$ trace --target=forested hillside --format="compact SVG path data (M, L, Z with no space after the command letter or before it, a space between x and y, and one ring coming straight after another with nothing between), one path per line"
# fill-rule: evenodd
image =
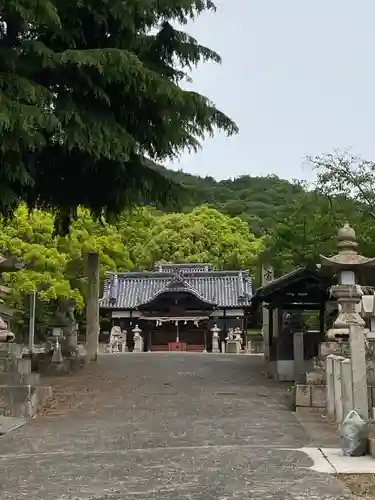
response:
M303 187L273 175L264 177L242 176L232 180L217 181L211 177L201 177L178 171L169 170L159 167L163 170L164 174L187 189L187 193L183 198L181 210L186 211L203 204L207 204L230 216L239 216L249 224L251 230L255 235L259 236L270 232L275 224L284 220L289 206L295 198L303 193Z

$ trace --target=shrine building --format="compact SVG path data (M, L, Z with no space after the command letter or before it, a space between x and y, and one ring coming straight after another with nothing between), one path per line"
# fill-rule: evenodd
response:
M252 281L247 270L231 271L214 271L211 264L168 264L160 263L155 265L153 271L138 272L110 273L104 283L103 296L100 300L101 315L110 318L112 326L119 326L126 331L129 349L133 347L133 331L136 327L140 329L144 342L144 351L210 351L212 346L212 329L216 325L220 330L220 340L224 341L230 329L240 329L245 341L247 320L249 314L252 291Z

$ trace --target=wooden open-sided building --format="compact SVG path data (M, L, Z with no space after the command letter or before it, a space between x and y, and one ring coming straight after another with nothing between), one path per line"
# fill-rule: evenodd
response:
M329 293L332 277L324 274L320 268L311 269L303 267L295 270L279 278L273 280L258 289L252 298L252 305L253 311L262 305L264 309L263 318L263 332L265 355L265 360L267 361L269 374L280 380L294 380L295 374L295 368L294 357L296 334L303 333L303 357L306 361L307 368L312 359L317 356L319 343L323 340L327 323L336 316L336 303ZM304 325L301 313L307 311L315 311L315 327L311 329Z

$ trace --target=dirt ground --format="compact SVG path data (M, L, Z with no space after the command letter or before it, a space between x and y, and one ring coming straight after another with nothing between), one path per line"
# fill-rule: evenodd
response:
M355 496L358 500L375 500L375 474L357 474L343 475L341 474L336 476L339 480L343 482L346 486Z

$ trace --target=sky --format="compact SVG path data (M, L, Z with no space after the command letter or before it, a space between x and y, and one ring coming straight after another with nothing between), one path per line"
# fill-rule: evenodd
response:
M206 13L184 28L201 43L220 53L222 65L202 64L193 74L195 90L207 96L237 123L241 132L231 139L220 133L204 142L202 151L195 154L183 154L180 160L165 166L204 176L209 175L219 180L244 175L252 176L274 174L287 179L312 179L312 173L304 160L307 155L319 155L346 150L367 159L375 160L375 31L373 27L375 16L375 1L369 0L217 0L217 13Z

